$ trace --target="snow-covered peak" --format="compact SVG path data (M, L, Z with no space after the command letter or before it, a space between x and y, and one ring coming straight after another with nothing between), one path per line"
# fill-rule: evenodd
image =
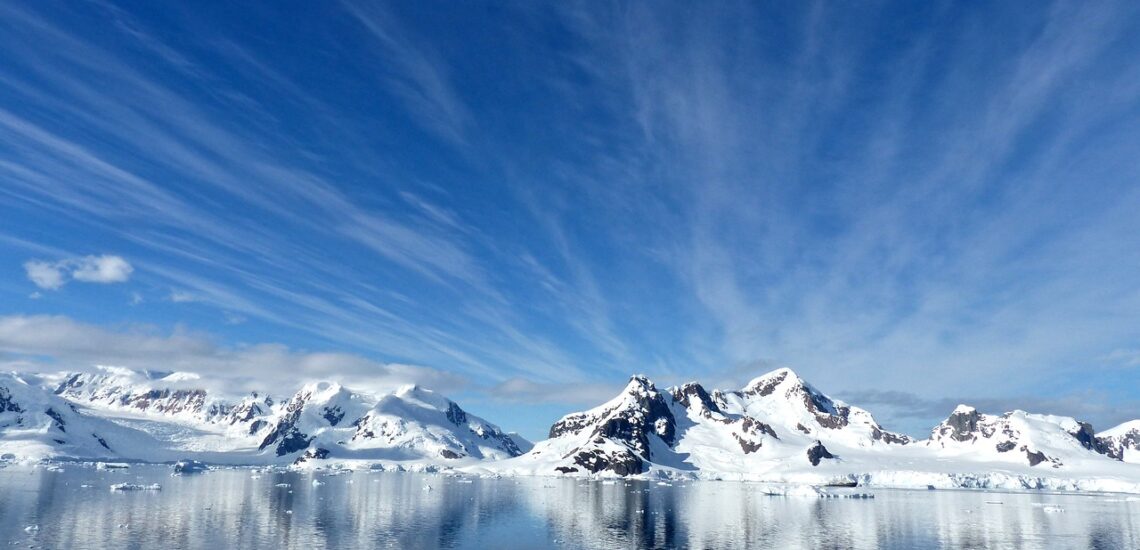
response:
M440 410L446 410L455 405L452 401L434 391L413 384L403 386L396 391L394 395L405 401L419 404L423 406Z
M977 412L975 407L970 406L965 404L960 404L950 413L953 415L957 415L961 414L966 415L972 414Z
M188 372L172 372L160 378L161 381L167 383L174 383L198 381L202 379L199 374Z
M317 381L304 384L295 394L295 397L302 399L307 402L312 403L328 404L334 401L346 400L350 401L355 400L359 401L366 399L362 395L351 391L340 384L335 382L325 381Z
M779 388L786 388L798 386L807 386L806 382L801 378L790 368L779 368L764 374L753 379L744 386L741 392L765 396L771 394Z
M1129 435L1135 433L1140 433L1140 419L1125 422L1112 428L1103 431L1097 434L1098 437L1116 437Z

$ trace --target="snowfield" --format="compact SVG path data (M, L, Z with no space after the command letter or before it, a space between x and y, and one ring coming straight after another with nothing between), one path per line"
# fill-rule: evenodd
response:
M3 461L82 460L161 462L196 461L208 464L431 471L449 470L482 476L571 476L597 478L637 477L667 480L735 480L778 484L778 494L819 494L824 486L848 487L1029 489L1140 493L1140 420L1098 433L1073 418L1014 411L990 416L962 404L923 441L889 432L867 411L830 398L786 368L756 378L739 390L707 390L695 382L661 391L645 376L635 376L621 393L598 407L563 417L551 427L549 438L534 445L468 412L450 399L415 385L376 397L328 381L313 383L280 397L257 393L233 398L203 389L202 380L192 373L156 373L104 367L93 373L49 375L0 374L0 457Z

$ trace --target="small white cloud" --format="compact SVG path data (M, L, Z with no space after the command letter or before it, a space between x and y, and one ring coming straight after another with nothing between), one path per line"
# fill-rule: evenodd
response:
M244 316L228 311L223 312L226 324L233 325L243 324L248 320Z
M31 293L28 297L30 299L39 299L43 296L40 292L36 291Z
M30 260L24 263L24 266L28 279L34 283L37 287L47 290L57 290L65 284L65 274L60 262L54 263L46 262L38 260Z
M100 256L87 256L74 262L72 277L78 281L104 284L126 282L133 271L133 267L121 257L112 255L102 255Z
M187 291L177 290L172 290L168 298L171 302L178 303L188 303L197 301L197 297L193 294Z
M142 295L138 292L132 292L130 301L130 305L134 306L143 303L144 299Z
M126 282L134 269L123 257L112 255L90 256L67 259L51 262L35 259L25 262L24 266L27 278L38 287L45 290L57 290L62 287L70 280L91 283L106 284Z

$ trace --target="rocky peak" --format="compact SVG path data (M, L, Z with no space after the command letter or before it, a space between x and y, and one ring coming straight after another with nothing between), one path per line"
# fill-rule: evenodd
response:
M691 408L696 407L702 412L722 412L711 396L701 385L695 382L690 382L672 390L672 396L674 400L686 408Z
M947 419L934 429L934 433L947 437L960 442L968 441L976 438L975 432L978 432L978 424L981 417L975 408L963 404L959 404Z
M760 376L752 380L746 385L742 391L745 395L766 397L776 392L777 388L786 382L803 384L803 382L794 371L788 368L780 368Z

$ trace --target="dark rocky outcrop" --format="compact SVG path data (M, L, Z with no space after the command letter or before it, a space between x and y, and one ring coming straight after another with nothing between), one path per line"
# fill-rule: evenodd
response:
M53 427L57 429L62 432L66 432L66 428L65 430L66 423L63 417L56 411L50 407L45 410L45 414L52 419L53 423Z
M323 460L328 458L331 454L329 450L324 448L310 448L303 454L298 457L293 463L295 465L299 465L311 460Z
M960 408L955 410L947 419L943 424L950 429L948 434L944 431L944 435L948 435L953 440L961 442L968 441L976 438L975 432L978 430L978 423L980 416L976 409L972 409L964 410Z
M462 426L467 423L467 413L455 403L448 401L448 409L446 412L447 419L453 424L457 426Z
M808 460L813 466L818 466L822 459L835 459L837 457L828 451L825 446L818 439L812 446L808 448L806 452Z
M908 436L900 434L897 434L883 430L875 426L872 430L872 438L875 440L881 441L888 444L895 444L904 445L912 443L913 440Z
M11 412L20 413L25 411L13 398L9 389L0 386L0 413L7 412Z
M328 422L330 426L335 426L345 417L345 412L338 406L334 407L324 407L322 410L322 417Z
M644 461L631 450L625 449L611 452L598 449L591 449L578 452L574 456L574 463L592 473L597 473L607 469L621 476L640 474L644 471Z
M302 395L298 394L288 403L285 414L267 435L259 446L259 450L263 450L271 445L276 444L276 456L283 456L307 448L312 439L309 435L302 433L296 426L309 395Z

